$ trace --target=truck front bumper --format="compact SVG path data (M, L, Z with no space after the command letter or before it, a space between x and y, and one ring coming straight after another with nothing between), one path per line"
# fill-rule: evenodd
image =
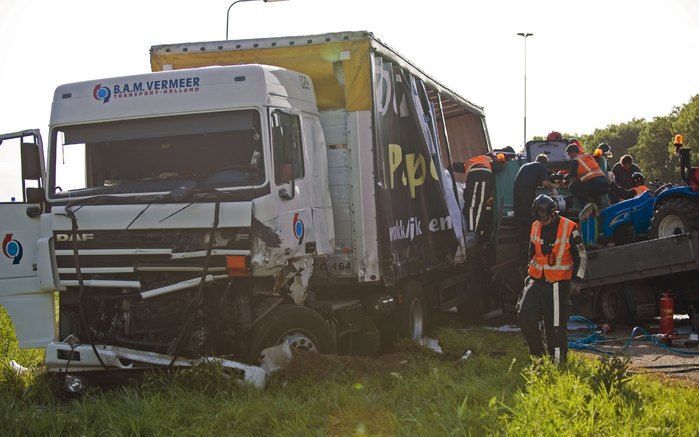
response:
M46 347L46 356L45 361L49 372L57 374L71 374L79 372L88 372L105 371L104 367L100 362L91 345L80 344L76 346L66 342L51 342ZM95 345L100 358L106 367L111 370L130 370L135 371L166 367L172 360L172 356L156 353L106 345ZM260 388L264 387L266 380L267 372L265 368L213 357L203 357L197 359L177 358L171 367L193 367L205 363L216 362L220 364L223 369L228 369L240 374L243 380ZM287 355L284 349L283 355Z

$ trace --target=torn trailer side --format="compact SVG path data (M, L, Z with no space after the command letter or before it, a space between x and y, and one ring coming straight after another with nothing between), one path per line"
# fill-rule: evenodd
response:
M46 166L42 148L33 131L20 135L30 150L23 159L24 179L40 184L22 207L2 205L11 247L24 246L25 259L2 265L0 298L18 327L17 334L24 346L67 345L60 339L77 339L82 347L102 345L184 357L226 356L257 363L263 348L280 343L321 352L358 353L376 351L398 335L421 337L432 310L466 303L469 279L481 273L479 263L465 260L458 176L450 174L450 163L490 150L483 111L441 85L368 33L354 32L315 36L157 46L150 49L153 73L63 85L55 91ZM59 332L53 332L52 291L59 293ZM64 356L48 355L50 366L68 363ZM472 308L489 303L472 298Z

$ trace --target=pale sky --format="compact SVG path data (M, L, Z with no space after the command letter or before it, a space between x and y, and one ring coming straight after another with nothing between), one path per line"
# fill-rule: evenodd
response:
M276 3L248 2L232 7L230 39L296 35L353 30L368 30L444 84L485 109L492 145L521 147L523 120L523 43L517 32L535 33L528 41L528 137L545 134L552 130L587 134L598 127L642 117L664 115L699 92L699 0L526 0L440 0L418 1L396 0L294 0ZM53 90L63 83L150 72L149 51L150 45L185 42L219 40L225 37L225 12L230 2L217 0L185 2L157 0L85 1L0 0L0 132L40 127L46 139ZM7 142L0 147L0 201L7 201L10 195L18 195L19 164L8 157Z

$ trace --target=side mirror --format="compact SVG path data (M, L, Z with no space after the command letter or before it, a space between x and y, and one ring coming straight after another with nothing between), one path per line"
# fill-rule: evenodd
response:
M26 190L26 199L27 203L33 204L37 204L44 203L46 200L45 193L43 188L28 187Z
M40 180L42 175L41 160L40 161L39 145L32 143L21 143L21 156L22 176L24 180Z

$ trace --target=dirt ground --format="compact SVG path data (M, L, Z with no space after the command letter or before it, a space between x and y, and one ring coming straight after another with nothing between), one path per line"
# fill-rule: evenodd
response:
M635 340L625 353L631 358L631 367L638 372L662 373L670 377L690 380L699 385L699 347L686 348L681 346L688 333L687 329L680 328L680 333L683 339L676 343L675 349L694 352L694 355L676 353L652 344L648 341ZM610 342L603 345L601 349L613 352L621 352L633 328L632 326L621 326L616 328L614 332L606 335ZM595 355L602 355L597 353L591 352Z
M675 328L678 332L680 339L674 343L673 348L694 353L695 354L684 354L667 350L637 337L624 352L625 346L634 327L630 325L623 325L615 326L612 332L606 334L604 342L594 346L607 352L624 353L631 358L631 366L635 372L642 373L646 372L663 374L669 377L682 379L699 385L699 347L682 347L691 330L688 319L679 317L675 323ZM519 328L511 321L498 320L501 323L484 323L485 328L503 332L519 332ZM591 332L583 325L570 323L569 328L569 338L586 335ZM644 325L651 333L658 332L658 322ZM592 356L602 356L604 353L589 351L583 352Z

